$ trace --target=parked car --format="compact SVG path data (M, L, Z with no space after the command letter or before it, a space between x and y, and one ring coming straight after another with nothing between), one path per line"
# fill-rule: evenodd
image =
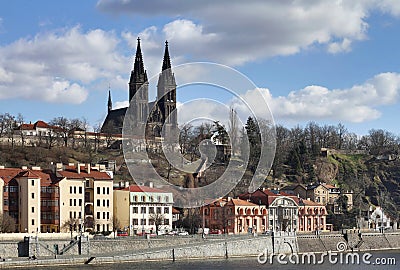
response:
M222 234L222 230L218 229L212 229L214 230L210 230L209 233L210 234L218 234L218 235Z
M182 231L177 233L179 234L177 235L184 236L188 235L190 234L186 231Z
M102 240L107 238L102 234L95 234L93 237L94 240Z
M126 231L117 231L117 236L122 236L120 237L128 236L128 232Z

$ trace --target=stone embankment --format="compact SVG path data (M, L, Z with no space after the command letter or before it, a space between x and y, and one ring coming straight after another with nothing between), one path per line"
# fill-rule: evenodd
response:
M15 243L9 242L0 242L0 256L7 259L0 263L0 268L19 266L48 265L65 265L110 263L131 261L180 260L214 258L224 258L257 256L261 253L266 254L318 252L337 251L339 243L344 243L347 251L362 251L392 249L400 249L400 233L367 233L359 234L356 230L337 234L309 235L299 235L284 233L277 233L273 236L262 235L254 237L249 235L243 236L208 236L205 240L198 236L153 238L149 239L114 239L90 240L84 237L73 242L57 241L45 241L31 237ZM30 261L24 256L37 257L38 259Z

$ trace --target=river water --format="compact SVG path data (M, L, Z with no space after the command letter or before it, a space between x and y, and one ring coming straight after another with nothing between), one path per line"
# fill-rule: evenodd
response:
M56 266L34 268L40 270L58 269L75 270L128 270L173 269L183 270L184 269L198 270L213 269L221 270L236 269L278 269L287 270L291 269L295 270L316 269L320 270L331 269L367 270L371 269L384 270L400 269L400 251L387 251L383 252L372 252L370 257L365 261L370 262L370 265L364 263L362 259L363 253L359 253L360 263L358 264L350 263L346 264L343 256L343 263L340 263L340 256L335 257L339 260L336 264L332 264L326 256L323 264L312 264L307 262L307 259L303 264L300 257L299 264L294 264L289 262L289 258L283 258L280 260L288 264L280 264L275 257L272 264L269 261L264 264L260 264L256 257L244 258L232 258L225 260L212 260L206 259L202 260L184 261L170 262L172 261L156 262L143 262L114 264L92 265L66 266L54 267ZM320 259L319 254L316 259ZM382 262L379 266L377 262ZM386 262L386 265L381 264ZM349 261L352 262L351 258Z

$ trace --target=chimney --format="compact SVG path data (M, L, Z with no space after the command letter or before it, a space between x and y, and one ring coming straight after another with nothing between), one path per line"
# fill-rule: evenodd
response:
M21 169L23 170L27 170L28 169L27 166L22 166Z
M56 163L56 171L62 171L63 169L63 164L61 163Z
M77 173L80 174L80 163L77 163Z
M68 163L68 166L72 167L76 165L73 163Z
M153 188L153 182L149 182L149 187L152 188Z
M4 169L6 167L2 165L1 164L0 169Z
M89 162L87 165L87 173L90 174L91 170L91 165Z
M126 180L125 185L126 188L129 187L129 181L127 181Z
M32 166L32 170L39 171L41 170L41 167L37 166Z

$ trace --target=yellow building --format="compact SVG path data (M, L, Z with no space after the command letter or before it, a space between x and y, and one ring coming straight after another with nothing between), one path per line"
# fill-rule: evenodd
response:
M77 231L81 225L85 231L94 231L101 232L112 231L113 205L113 180L111 174L105 171L105 167L100 165L92 167L90 164L79 164L76 166L71 164L57 170L57 176L61 178L59 183L60 191L60 222L62 230L69 231L68 227L63 225L68 224L71 220L77 220L78 226Z

